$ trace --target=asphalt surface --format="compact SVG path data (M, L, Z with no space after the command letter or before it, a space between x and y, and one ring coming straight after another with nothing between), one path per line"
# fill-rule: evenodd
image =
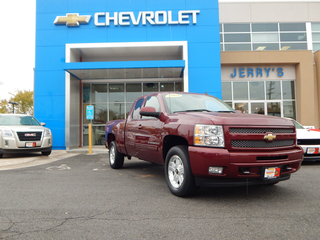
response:
M166 186L163 167L135 159L130 161L126 160L123 169L117 170L111 169L108 164L107 154L73 154L63 153L65 158L40 165L4 171L0 171L0 239L319 239L320 227L320 164L316 163L304 164L301 169L288 180L273 186L226 188L201 188L197 196L186 198L174 197Z

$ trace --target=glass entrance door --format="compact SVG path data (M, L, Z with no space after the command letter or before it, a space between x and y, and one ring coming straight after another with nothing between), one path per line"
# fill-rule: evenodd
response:
M94 106L94 118L92 121L92 141L93 145L105 145L105 126L106 122L112 120L125 119L129 113L129 112L134 101L139 97L152 92L169 91L182 91L183 87L181 82L157 82L143 83L138 83L84 83L82 87L83 92L82 97L82 146L88 146L88 125L90 121L86 119L86 107L90 105Z

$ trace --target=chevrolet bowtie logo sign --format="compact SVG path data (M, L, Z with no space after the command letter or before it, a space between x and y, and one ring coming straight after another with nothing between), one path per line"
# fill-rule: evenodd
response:
M57 16L54 22L54 24L66 24L66 26L79 26L79 24L85 24L89 23L91 16L92 15L87 15L79 16L79 14L77 13L69 13L65 15L67 16Z
M276 140L276 136L270 133L264 136L264 140L268 142L272 142L275 138Z

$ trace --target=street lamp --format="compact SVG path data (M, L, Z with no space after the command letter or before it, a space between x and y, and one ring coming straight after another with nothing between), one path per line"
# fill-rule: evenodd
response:
M16 105L20 105L16 102L10 101L7 103L12 104L13 110L13 115L14 113L14 106Z

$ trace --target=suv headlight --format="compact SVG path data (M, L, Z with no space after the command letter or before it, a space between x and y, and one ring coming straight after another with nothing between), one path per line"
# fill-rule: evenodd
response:
M218 147L225 147L223 128L221 125L207 125L197 124L195 125L194 136L194 144L199 146Z
M49 129L44 129L44 136L46 137L47 136L51 136L51 130Z
M2 136L5 137L14 137L14 135L12 131L13 130L8 129L4 129L3 131L2 129Z

